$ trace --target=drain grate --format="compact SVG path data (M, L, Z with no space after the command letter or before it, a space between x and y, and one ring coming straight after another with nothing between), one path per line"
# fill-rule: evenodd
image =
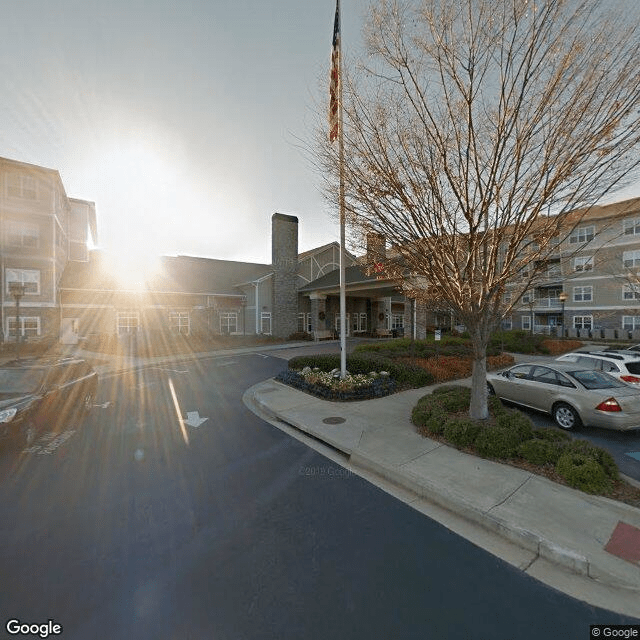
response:
M323 423L332 425L339 424L346 422L346 419L341 417L328 417L324 419L323 418Z

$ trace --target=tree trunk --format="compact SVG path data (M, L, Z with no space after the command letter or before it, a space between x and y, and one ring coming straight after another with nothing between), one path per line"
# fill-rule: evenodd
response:
M483 354L476 354L473 361L472 374L471 402L470 405L470 418L476 420L484 420L488 418L488 408L486 378L486 346Z

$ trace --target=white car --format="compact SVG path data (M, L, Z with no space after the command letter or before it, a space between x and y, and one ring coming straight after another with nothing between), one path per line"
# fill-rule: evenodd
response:
M604 372L624 382L635 386L640 384L640 353L628 350L605 350L603 351L573 352L561 355L554 360L557 362L567 362L574 363L585 369L590 369Z

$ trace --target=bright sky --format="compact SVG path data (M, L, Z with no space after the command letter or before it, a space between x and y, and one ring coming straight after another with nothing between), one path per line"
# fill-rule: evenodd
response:
M299 148L300 141L311 141L317 112L326 113L331 39L335 0L19 0L4 8L0 22L0 155L59 170L69 196L95 201L97 208L100 246L111 251L145 252L155 255L187 254L225 259L270 262L270 219L273 212L296 214L300 219L299 248L303 251L339 239L338 228L318 190L319 177ZM342 0L342 38L345 54L356 54L368 0ZM640 195L638 188L628 195Z
M271 262L270 217L275 212L298 215L300 251L339 239L339 231L318 191L319 177L299 148L300 140L311 141L319 100L326 100L335 0L20 0L4 8L0 22L0 156L59 170L68 195L96 202L100 246L110 250L144 250L157 255L186 254L236 260ZM342 0L343 38L358 41L367 0Z

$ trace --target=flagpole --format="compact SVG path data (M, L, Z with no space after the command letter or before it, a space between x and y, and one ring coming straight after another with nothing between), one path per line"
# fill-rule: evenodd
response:
M339 198L340 220L340 256L339 260L340 274L340 325L341 376L343 380L346 376L346 276L345 239L345 192L344 159L343 119L342 64L342 33L339 0L337 0L338 19L340 24L340 39L338 53L338 79L339 139Z

